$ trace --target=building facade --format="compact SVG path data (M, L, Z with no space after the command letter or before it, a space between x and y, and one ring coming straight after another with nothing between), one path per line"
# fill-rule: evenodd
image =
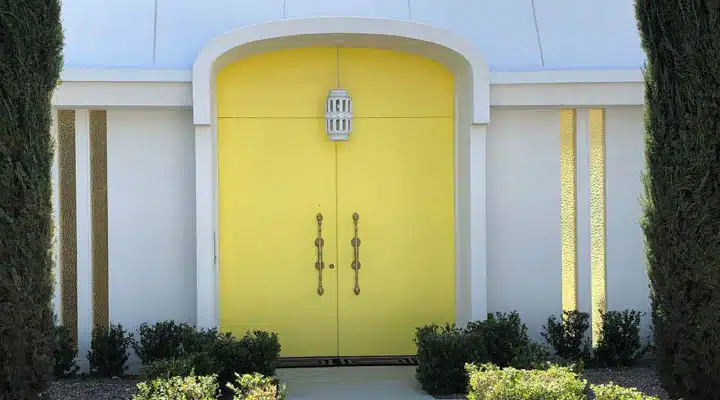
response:
M65 69L53 99L56 146L55 185L57 284L55 307L61 323L77 332L81 356L88 351L92 325L118 323L133 331L140 323L172 319L241 334L250 328L278 331L285 357L381 357L413 354L413 329L424 324L479 320L489 312L518 310L536 339L547 317L568 308L590 312L595 325L603 308L650 311L642 232L640 228L643 160L643 62L631 0L613 0L600 7L567 0L453 1L408 0L356 1L279 0L262 2L215 0L134 0L97 2L64 0L63 21L66 30ZM347 122L348 138L333 136L331 117ZM334 115L332 93L348 103Z

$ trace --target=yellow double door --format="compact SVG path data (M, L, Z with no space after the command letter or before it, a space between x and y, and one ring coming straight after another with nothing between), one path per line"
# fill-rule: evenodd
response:
M249 330L259 329L278 332L283 357L389 356L415 354L414 328L427 324L453 321L455 305L453 121L452 117L359 117L354 120L353 132L348 142L330 142L324 132L323 117L247 116L221 115L218 124L218 189L219 291L220 329L240 336ZM302 63L295 59L293 65L299 69Z

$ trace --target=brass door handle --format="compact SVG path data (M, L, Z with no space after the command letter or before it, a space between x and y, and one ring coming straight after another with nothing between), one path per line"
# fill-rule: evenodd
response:
M316 254L317 256L315 264L315 268L318 272L318 280L317 295L322 296L324 292L322 278L322 272L325 266L323 260L323 252L324 240L322 237L322 225L323 217L321 213L316 214L317 228L317 236L314 242L316 249Z
M359 249L361 242L358 236L358 229L359 215L356 211L351 218L353 218L354 232L354 236L351 242L353 249L353 260L350 267L354 270L354 291L355 295L360 295L359 276L359 271L361 264L359 258Z

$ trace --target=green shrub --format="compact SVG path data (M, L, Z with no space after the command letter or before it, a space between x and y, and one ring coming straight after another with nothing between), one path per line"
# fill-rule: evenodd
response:
M582 373L586 363L582 360L570 360L562 358L543 345L531 341L528 345L525 350L519 351L514 360L513 364L515 368L528 369L541 369L546 370L554 366L559 366L566 367L577 373Z
M621 366L630 366L636 363L639 358L644 354L640 338L640 325L642 313L631 310L626 310L622 311L609 311L601 313L602 323L602 332L595 351L595 360L599 365L612 367Z
M191 335L195 332L195 328L185 323L177 323L173 321L164 321L151 325L144 323L139 326L137 339L132 340L132 346L135 352L141 360L144 365L159 360L179 357L184 354L184 345L188 342Z
M285 385L280 385L276 379L266 377L261 374L256 373L254 374L235 374L236 379L234 384L228 382L226 386L234 393L234 400L285 400L287 395Z
M60 0L35 0L13 1L0 1L0 398L9 400L34 398L47 388L53 377L53 314L51 305L54 279L52 249L53 236L51 167L53 160L53 146L51 136L51 96L59 81L62 67L63 32L60 18L61 10Z
M522 367L525 361L527 352L530 347L531 341L527 332L527 326L522 322L518 313L514 311L509 313L488 313L486 321L470 322L467 327L468 331L481 332L490 362L501 367L511 366Z
M91 374L105 377L122 376L127 369L126 363L128 359L128 351L132 338L132 334L128 334L121 324L113 324L107 328L98 326L94 328L92 333L91 348L88 354Z
M586 334L590 326L590 314L574 310L565 310L559 321L554 314L549 317L541 335L553 349L560 358L573 361L588 361L591 357L591 348L589 340Z
M277 334L264 331L255 330L247 333L240 340L246 348L247 356L247 364L244 370L240 370L234 371L240 373L259 373L266 376L273 376L276 370L281 348Z
M650 281L655 350L661 381L672 397L698 400L717 399L720 392L720 319L717 314L720 309L720 195L720 134L720 23L720 9L714 1L686 1L636 0L636 14L642 46L646 56L647 66L644 72L645 94L645 131L646 167L643 179L645 188L642 226L645 236L648 276Z
M218 362L218 380L222 384L232 381L235 373L243 374L258 373L267 376L274 376L281 349L277 334L260 331L252 331L245 334L242 338L238 339L227 333L218 337L213 344L210 354Z
M590 385L590 387L595 396L595 400L658 400L658 397L647 396L634 389L620 387L611 383L610 384L596 385Z
M554 366L544 370L523 370L510 367L503 369L491 364L486 364L479 366L468 364L466 368L469 376L469 386L468 400L477 400L586 400L586 381L579 379L577 375L567 368Z
M464 393L467 387L467 376L464 365L469 362L479 363L486 362L488 359L481 331L459 328L452 324L446 324L445 326L431 325L416 329L415 337L418 365L416 373L416 377L422 388L429 393L435 395L442 395Z
M77 351L76 344L70 330L62 326L55 326L55 333L54 360L54 376L58 379L75 377L79 369L77 362L76 363Z
M210 375L217 372L219 368L218 362L205 351L200 353L192 353L181 357L156 360L144 365L141 369L140 376L142 380L150 380L160 378L169 378L174 376L185 377L194 374L202 376L206 375Z
M149 382L142 382L137 385L139 392L132 398L136 400L215 400L219 391L219 387L215 376L198 376L192 375L185 377L173 377L166 379L156 379Z

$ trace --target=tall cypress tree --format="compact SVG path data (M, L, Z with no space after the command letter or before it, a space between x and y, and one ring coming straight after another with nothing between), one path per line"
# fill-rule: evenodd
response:
M53 266L51 252L52 229L51 176L52 154L51 123L51 95L58 82L62 64L63 35L60 18L60 0L0 0L0 399L34 399L48 385L52 377L53 363L52 355L53 321L51 302L53 291Z
M648 274L650 281L655 344L662 383L675 398L682 397L695 400L716 399L720 396L720 0L636 0L636 14L642 45L647 56L645 73L646 103L646 149L645 196L643 228L646 237Z

